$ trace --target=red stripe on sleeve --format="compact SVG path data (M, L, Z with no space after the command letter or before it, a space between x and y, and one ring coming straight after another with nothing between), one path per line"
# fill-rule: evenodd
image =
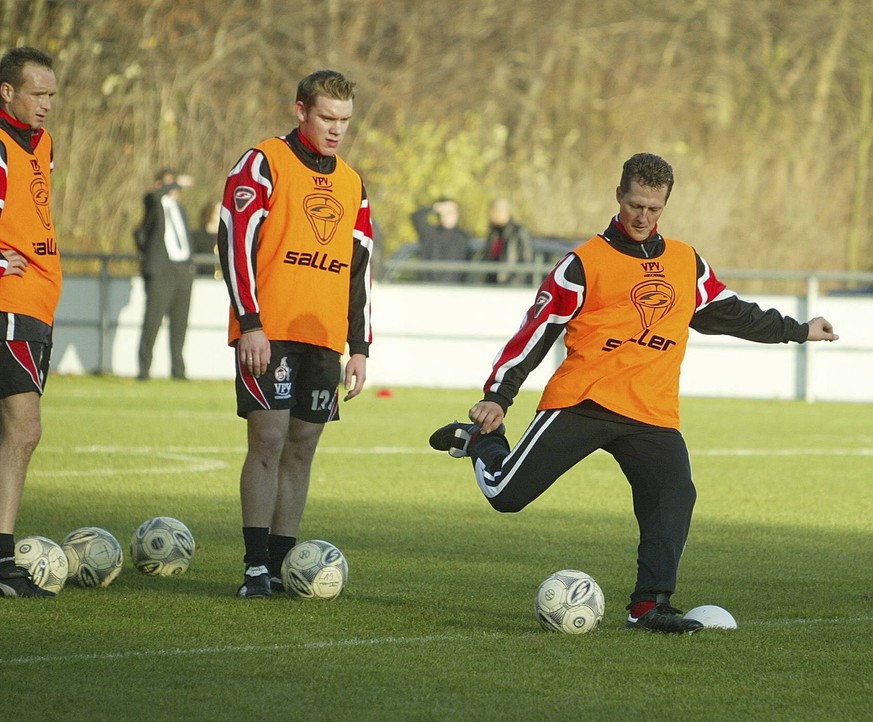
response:
M547 327L551 324L566 325L580 309L584 300L584 287L570 281L565 276L566 270L576 257L572 253L554 268L540 286L535 303L527 312L519 329L500 351L494 362L491 373L484 387L485 391L496 391L506 372L522 363L531 353L536 351Z
M223 199L223 215L227 224L229 265L233 275L230 281L232 292L232 302L238 317L259 312L256 283L258 230L268 214L268 205L272 187L269 178L263 175L262 164L267 164L263 153L253 150L246 153L227 178Z
M696 301L696 309L698 310L715 300L721 294L728 288L716 277L715 273L709 265L702 257L698 256L702 270L698 278Z

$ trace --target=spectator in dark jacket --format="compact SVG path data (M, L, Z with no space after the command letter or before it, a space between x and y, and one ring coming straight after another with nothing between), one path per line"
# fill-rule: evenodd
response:
M412 214L412 220L419 238L419 258L423 260L442 261L464 261L469 259L469 235L459 227L460 209L459 204L454 199L444 198L435 202L432 206L421 208ZM424 280L437 281L444 283L462 283L466 275L460 271L432 271L423 274Z
M489 205L489 228L484 249L484 260L488 261L523 262L528 263L533 261L533 245L531 236L527 229L513 219L510 200L504 198L497 198ZM498 271L487 275L486 279L488 283L497 283L503 285L522 285L531 283L531 274L527 272Z
M217 253L217 237L220 219L221 202L209 202L201 208L199 227L191 232L191 244L193 253L201 255L211 254L215 257L212 262L200 262L195 264L195 275L221 278Z

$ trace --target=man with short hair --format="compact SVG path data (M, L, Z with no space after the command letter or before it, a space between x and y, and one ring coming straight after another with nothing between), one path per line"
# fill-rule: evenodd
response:
M657 224L673 188L673 168L659 156L643 153L626 160L616 194L619 210L604 232L590 239L563 258L544 281L519 330L499 352L484 388L484 398L468 411L472 424L454 422L436 430L429 440L432 448L472 459L478 485L492 507L501 512L518 512L543 493L564 473L598 448L613 455L629 482L640 535L635 589L629 598L627 628L667 633L691 633L703 627L699 621L685 618L670 604L696 498L686 444L679 430L679 373L691 327L704 334L724 334L762 343L787 343L838 339L830 323L819 316L803 324L772 309L765 311L728 290L691 246L660 235ZM533 422L511 451L502 421L521 385L563 332L568 355L546 385Z
M469 257L470 239L466 231L460 227L460 205L454 198L441 198L428 207L419 208L410 216L419 238L418 256L421 260L432 261L466 261ZM445 283L462 283L465 279L466 274L460 271L430 271L423 274L423 279Z
M218 242L222 270L231 300L229 343L235 347L237 414L247 420L248 448L240 479L245 571L238 595L245 598L266 597L281 586L281 565L286 554L295 545L309 487L312 461L325 423L339 419L338 390L341 372L340 357L347 347L349 356L344 375L347 401L363 390L370 343L370 260L373 244L369 202L360 176L337 155L352 116L356 84L335 70L320 70L299 81L295 109L299 126L286 136L268 139L245 153L230 172L225 187Z
M54 593L36 587L26 569L15 565L14 532L29 463L41 436L40 402L49 368L54 317L61 291L62 275L51 210L52 139L43 127L57 89L51 56L29 46L9 50L0 60L0 247L0 597L55 597Z

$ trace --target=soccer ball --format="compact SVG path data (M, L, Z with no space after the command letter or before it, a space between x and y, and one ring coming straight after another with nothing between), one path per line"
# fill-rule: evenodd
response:
M172 517L155 517L142 523L133 535L131 543L131 556L134 566L144 574L159 576L170 576L182 574L189 568L195 551L195 541L190 531L184 523Z
M61 546L50 539L40 536L31 536L20 539L15 545L15 564L28 570L34 584L43 589L57 594L63 587L67 579L69 566L67 558Z
M684 619L692 619L701 622L705 628L736 629L738 625L735 619L727 610L715 605L703 605L694 608L684 615Z
M581 571L568 569L556 572L547 578L539 587L535 601L535 611L542 627L547 630L571 634L589 633L596 628L602 619L605 608L604 596L600 587L592 577Z
M61 543L69 564L68 580L82 587L108 587L121 571L123 560L122 548L116 538L109 532L104 529L92 526L78 529L70 533Z
M348 565L346 559L340 550L331 543L321 540L311 540L299 543L288 552L282 564L282 580L285 590L290 593L306 599L314 599L331 600L337 598L345 588L348 577Z

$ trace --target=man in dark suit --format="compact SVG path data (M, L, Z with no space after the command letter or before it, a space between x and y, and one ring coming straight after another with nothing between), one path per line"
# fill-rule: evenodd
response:
M144 196L144 220L134 234L137 246L142 255L142 274L144 281L146 301L139 352L139 379L149 379L154 343L164 317L168 316L172 378L185 379L183 349L187 328L193 277L190 237L186 215L178 201L181 188L191 185L190 177L176 175L175 171L164 169L157 174L154 189Z

